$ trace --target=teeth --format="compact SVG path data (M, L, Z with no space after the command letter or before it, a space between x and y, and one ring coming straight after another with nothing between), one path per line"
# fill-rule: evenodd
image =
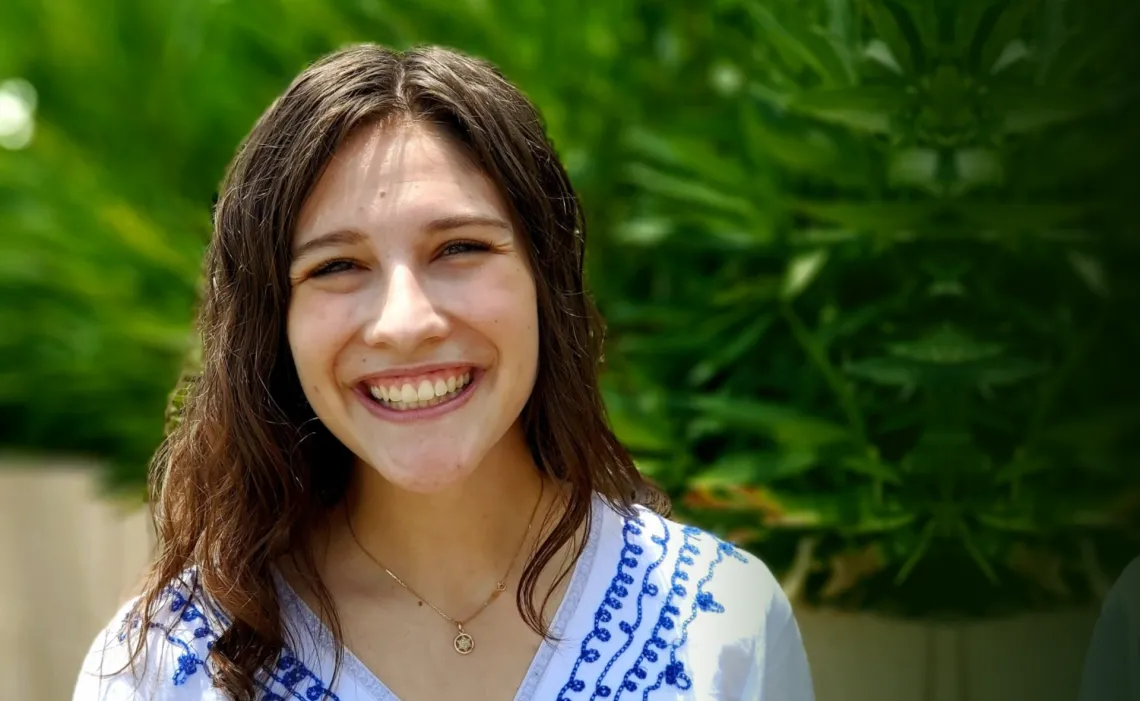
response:
M452 395L470 383L472 373L468 372L458 376L451 376L445 380L440 378L433 381L423 380L416 387L409 383L387 386L370 386L370 394L390 408L402 411L433 406L449 400Z

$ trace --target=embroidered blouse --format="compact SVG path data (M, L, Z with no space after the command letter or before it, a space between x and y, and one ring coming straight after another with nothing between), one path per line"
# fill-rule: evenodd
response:
M681 700L813 701L813 691L808 662L789 602L767 567L759 559L697 528L679 524L638 506L635 519L624 518L598 497L585 550L574 567L568 587L550 626L558 643L542 642L513 701ZM225 701L223 693L213 687L207 653L229 620L199 590L193 597L193 572L166 589L161 613L148 631L145 655L133 669L126 667L126 636L142 633L125 616L129 603L94 641L82 668L72 701ZM350 650L343 650L342 666L332 685L336 642L315 614L279 576L283 621L295 641L258 680L261 701L401 701Z

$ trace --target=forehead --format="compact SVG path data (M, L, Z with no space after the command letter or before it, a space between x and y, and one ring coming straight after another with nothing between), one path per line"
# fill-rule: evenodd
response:
M404 122L396 124L367 126L352 134L337 150L302 208L295 236L295 243L301 243L326 231L338 229L354 229L366 234L414 233L430 221L449 216L487 216L510 220L506 205L497 187L475 164L472 159L454 139L432 126L419 123Z

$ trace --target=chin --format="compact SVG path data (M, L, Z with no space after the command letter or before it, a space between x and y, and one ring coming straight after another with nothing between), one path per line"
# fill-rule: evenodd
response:
M422 494L431 494L441 492L463 481L475 471L479 462L475 457L459 454L453 449L444 454L428 454L422 453L397 457L390 454L365 460L365 463L391 485L406 491Z

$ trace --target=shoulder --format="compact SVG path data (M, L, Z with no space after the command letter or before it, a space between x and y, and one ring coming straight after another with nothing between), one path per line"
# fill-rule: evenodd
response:
M1136 680L1140 678L1140 652L1135 643L1140 636L1140 558L1136 558L1126 567L1106 596L1099 617L1096 622L1086 654L1080 697L1082 701L1125 698L1125 689L1136 688Z
M73 701L181 701L190 699L208 701L223 698L215 693L207 663L209 651L225 624L224 616L208 603L192 572L167 585L155 604L149 625L144 627L138 608L140 601L137 597L126 603L96 637L90 647L80 670ZM132 651L139 649L139 654L132 659Z
M761 559L706 530L664 517L639 506L634 519L622 519L623 530L627 532L627 542L645 553L656 553L656 558L646 565L653 570L648 578L677 600L689 602L694 609L689 615L728 614L716 629L725 641L756 643L778 637L792 618L792 609L776 577Z
M597 625L585 648L587 659L605 656L605 650L613 648L612 664L629 672L619 683L628 690L644 686L647 691L667 685L694 692L697 698L784 698L799 701L811 698L810 676L791 606L776 578L762 560L705 530L664 517L638 506L631 517L609 510L602 551L608 554L597 562L611 581L595 617Z
M1130 624L1140 626L1140 556L1129 563L1125 568L1106 596L1106 608L1115 609L1121 614L1127 617Z

